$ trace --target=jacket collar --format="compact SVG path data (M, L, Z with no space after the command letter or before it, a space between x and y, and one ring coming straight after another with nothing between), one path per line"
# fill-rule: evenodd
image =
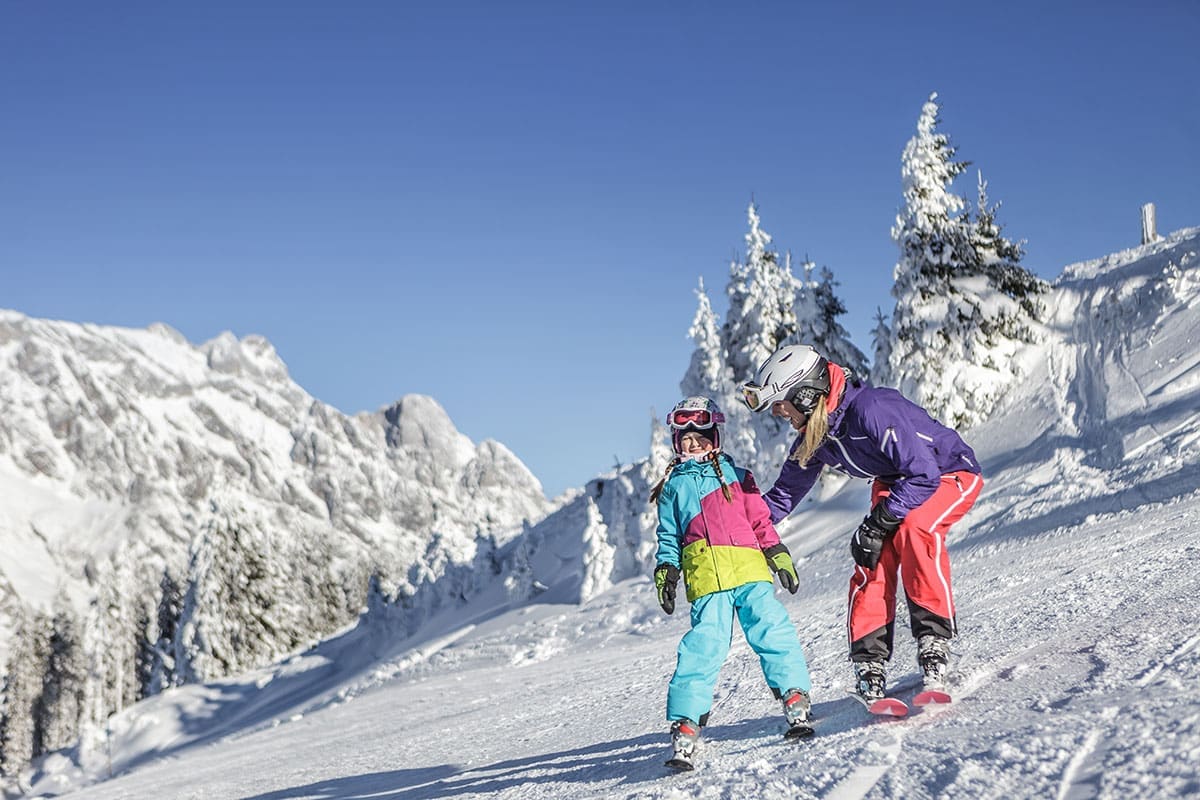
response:
M675 466L672 474L679 473L688 473L707 469L711 470L713 465L710 458L707 454L701 458L682 461ZM729 457L722 452L718 458L723 464L732 463Z
M831 362L830 364L831 390L829 400L836 403L835 407L829 410L829 431L837 431L841 425L847 408L865 387L856 378L854 374Z

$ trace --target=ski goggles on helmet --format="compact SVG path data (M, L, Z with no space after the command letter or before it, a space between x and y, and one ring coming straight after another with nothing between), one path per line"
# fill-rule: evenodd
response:
M782 391L777 385L773 384L762 386L748 380L739 386L742 398L751 411L758 412L766 408L776 400L781 399Z
M690 427L703 429L711 427L715 424L724 422L724 415L719 412L714 413L707 409L675 409L668 417L668 423L672 428L680 430Z
M792 403L798 410L807 415L812 413L821 396L821 391L813 387L799 387L789 392L775 384L761 386L751 382L745 382L739 386L742 398L748 407L755 412L759 412L776 402L784 400Z

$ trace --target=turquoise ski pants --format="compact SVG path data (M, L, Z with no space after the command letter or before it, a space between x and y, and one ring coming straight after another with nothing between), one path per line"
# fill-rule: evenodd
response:
M733 632L733 620L736 615L748 643L758 656L768 686L781 693L793 688L811 691L810 677L797 632L783 604L775 597L773 583L757 581L729 590L715 592L696 599L691 606L691 630L685 634L679 644L676 670L669 684L666 716L669 721L685 718L695 721L710 711L719 671L729 651Z

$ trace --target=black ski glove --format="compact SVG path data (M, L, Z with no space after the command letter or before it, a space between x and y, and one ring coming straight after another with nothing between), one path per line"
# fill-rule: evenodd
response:
M654 571L654 580L657 592L658 602L666 614L671 615L675 608L676 585L680 576L679 569L672 564L658 564Z
M763 551L770 567L779 579L782 586L792 594L796 593L798 589L798 579L792 558L786 545L780 543Z
M853 558L856 564L867 569L874 569L879 561L884 541L898 529L901 520L887 511L885 504L881 500L864 519L852 536L850 547Z

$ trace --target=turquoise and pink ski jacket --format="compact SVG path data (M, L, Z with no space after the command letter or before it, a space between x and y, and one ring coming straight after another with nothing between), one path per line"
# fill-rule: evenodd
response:
M750 472L737 466L726 456L720 455L722 475L731 492L732 501L726 500L711 459L684 461L673 469L658 499L657 563L677 565L683 574L689 602L713 592L731 589L755 581L773 581L774 577L762 551L779 543L779 537L770 520L770 513Z

